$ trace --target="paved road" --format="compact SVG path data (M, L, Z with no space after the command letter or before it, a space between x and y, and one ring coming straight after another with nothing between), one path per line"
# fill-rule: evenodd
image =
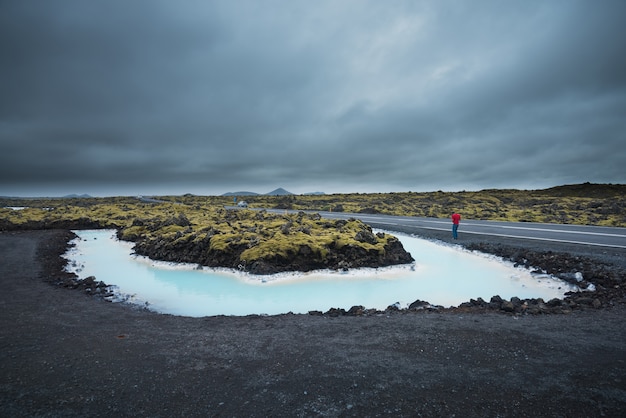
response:
M459 229L459 233L518 238L533 240L548 241L626 249L626 228L575 225L509 222L474 220L462 220ZM446 219L397 216L373 214L365 214L326 212L317 212L323 217L331 219L340 219L357 218L377 228L394 230L394 227L408 228L417 230L424 229L446 231L451 231L451 221ZM268 209L268 212L283 213L287 211L283 210Z

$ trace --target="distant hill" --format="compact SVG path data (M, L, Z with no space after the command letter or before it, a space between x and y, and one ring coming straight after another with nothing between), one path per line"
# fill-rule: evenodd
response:
M230 192L222 194L222 196L254 196L259 195L258 193L246 191L240 191L236 192Z
M312 192L304 193L304 195L326 195L324 194L326 193L322 192L316 191L318 192Z
M294 194L282 188L279 188L265 194L268 195L292 195Z
M93 197L88 194L80 194L82 195L74 194L71 194L63 196L63 198L90 198Z
M257 196L262 194L260 194L255 192L245 191L238 191L236 192L231 192L225 193L221 196ZM270 192L263 194L266 195L292 195L294 194L282 188L278 188Z
M604 198L614 196L626 196L626 185L622 184L598 184L586 182L588 183L564 185L536 191L542 194L561 197L573 197L596 198Z

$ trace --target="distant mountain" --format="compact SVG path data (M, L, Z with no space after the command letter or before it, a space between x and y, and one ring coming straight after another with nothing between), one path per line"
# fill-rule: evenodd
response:
M324 194L326 193L322 192L316 191L318 192L312 192L304 193L304 195L326 195Z
M93 197L88 194L80 194L82 195L74 194L71 194L63 196L63 198L90 198Z
M294 194L282 188L279 188L265 194L268 195L292 195Z
M221 195L224 196L252 196L259 195L259 193L252 192L246 191L239 191L237 192L228 192Z
M221 195L222 196L257 196L261 194L255 192L245 191L239 191L235 192L228 192ZM294 193L288 191L283 188L278 188L262 195L276 196L293 195ZM324 195L324 192L312 192L310 193L305 193L308 195Z

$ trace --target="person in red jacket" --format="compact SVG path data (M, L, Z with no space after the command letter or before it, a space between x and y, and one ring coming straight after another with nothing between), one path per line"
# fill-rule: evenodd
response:
M453 225L452 228L452 234L454 240L458 239L458 229L461 218L460 214L459 214L455 212L451 215Z

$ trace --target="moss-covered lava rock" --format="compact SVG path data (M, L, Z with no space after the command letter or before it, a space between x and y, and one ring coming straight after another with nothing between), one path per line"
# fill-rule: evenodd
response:
M344 269L358 267L379 267L413 262L413 258L404 248L396 237L382 233L374 234L369 226L358 220L326 220L315 214L304 213L279 215L245 210L230 210L223 213L223 222L204 227L185 222L163 223L142 222L119 230L119 238L135 241L135 252L155 259L178 262L197 263L204 266L234 268L256 274L269 274L287 271L308 271L318 269Z

